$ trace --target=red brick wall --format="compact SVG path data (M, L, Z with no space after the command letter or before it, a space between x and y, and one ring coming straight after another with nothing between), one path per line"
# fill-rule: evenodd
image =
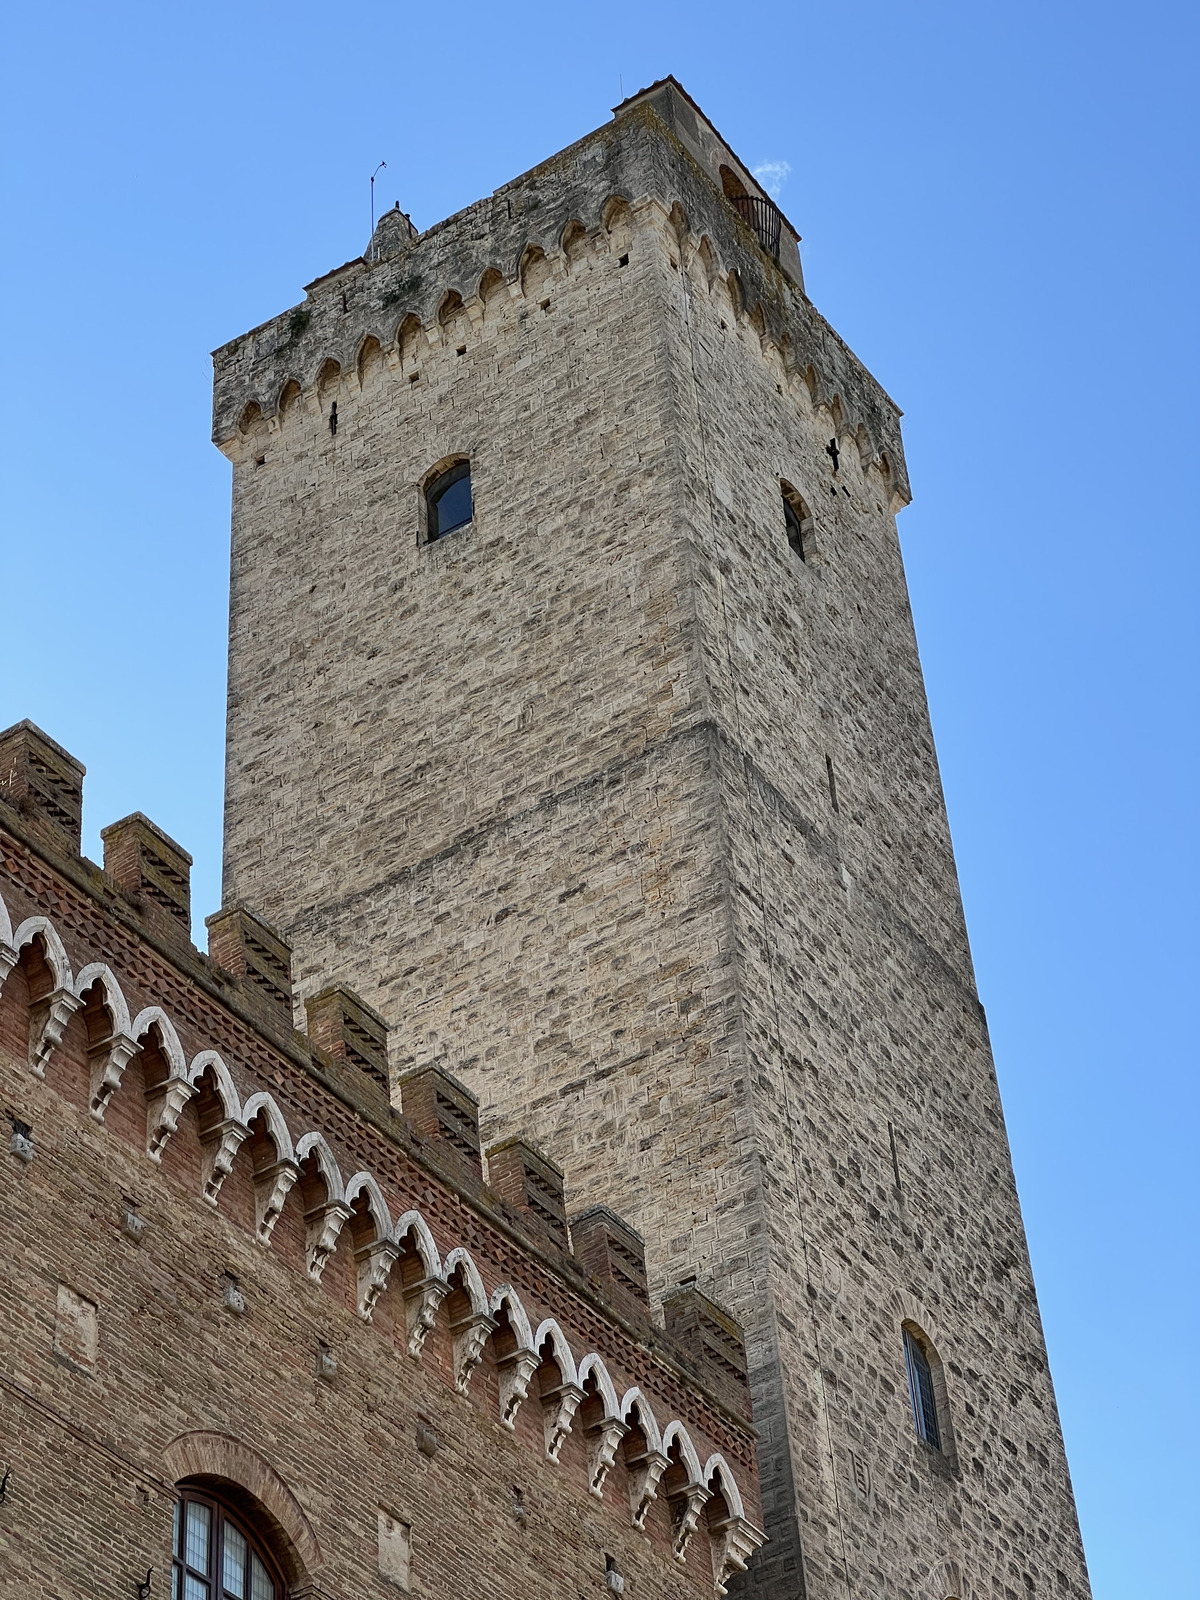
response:
M0 1567L17 1594L131 1595L152 1566L152 1595L167 1595L174 1483L196 1471L230 1479L259 1502L259 1522L297 1592L346 1597L396 1592L379 1573L379 1511L412 1526L412 1592L471 1600L483 1595L561 1598L606 1593L605 1556L613 1557L631 1595L682 1596L711 1592L724 1538L709 1527L729 1511L715 1491L680 1562L671 1554L688 1480L720 1490L709 1459L720 1453L745 1502L747 1524L758 1522L752 1431L706 1391L662 1332L610 1312L579 1266L477 1184L450 1180L396 1112L386 1119L323 1084L300 1036L273 1038L259 1031L204 960L158 946L97 869L35 846L15 823L2 844L0 957L24 946L0 993L0 1088L7 1113L33 1129L34 1160L3 1154L2 1455L11 1479L0 1513ZM455 1246L467 1247L486 1296L509 1283L534 1330L553 1317L564 1339L557 1362L546 1345L510 1432L500 1424L503 1332L488 1339L465 1396L456 1392L452 1324L470 1314L469 1267L461 1263L417 1359L407 1353L405 1285L431 1275L395 1222L417 1211L443 1264ZM598 1425L611 1410L592 1381L555 1462L547 1458L546 1397L590 1351L599 1354L618 1400L640 1387L661 1433L678 1419L690 1444L678 1444L641 1530L633 1526L625 1441L598 1497L588 1491ZM311 1214L329 1195L311 1160L289 1192L266 1245L256 1238L257 1213L274 1161L315 1132L356 1204L318 1281L307 1270ZM78 987L78 973L103 961L124 998L71 1014L40 1078L29 1068L30 996ZM141 1040L100 1120L89 1112L92 1073L114 1026ZM401 1250L368 1321L359 1313L361 1255L390 1231ZM145 1149L158 1112L144 1092L167 1076L177 1096L189 1077L197 1081L155 1163ZM251 1123L211 1204L203 1192L222 1133ZM44 915L63 943L64 968L47 933L30 944L20 925ZM264 1089L272 1103L253 1119L243 1109ZM322 1349L337 1363L331 1376L317 1374ZM128 1212L145 1223L139 1240L129 1234Z

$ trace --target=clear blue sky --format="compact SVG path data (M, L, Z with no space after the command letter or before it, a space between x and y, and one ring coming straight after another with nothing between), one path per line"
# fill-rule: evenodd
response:
M22 6L7 22L4 218L4 650L0 726L29 715L88 764L85 849L99 859L99 826L141 808L194 852L197 913L218 905L229 467L209 443L210 349L301 299L301 285L365 247L370 171L386 158L378 195L429 226L603 122L620 95L673 71L750 164L788 163L781 202L801 233L810 295L903 407L914 503L899 520L982 993L988 1012L1097 1600L1196 1596L1196 1266L1195 913L1196 623L1196 9L1182 4L757 5L439 6L212 0L207 5L113 3Z

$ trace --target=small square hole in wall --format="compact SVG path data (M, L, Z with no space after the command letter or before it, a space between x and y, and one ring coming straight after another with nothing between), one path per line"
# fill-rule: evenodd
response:
M380 1578L403 1592L410 1592L412 1556L411 1525L390 1510L380 1507L378 1511L378 1567Z
M618 261L618 266L623 267L627 266L629 262L629 256L627 254L621 256Z
M420 376L420 372L415 372L411 374L410 373L408 381L413 384L419 381Z
M97 1304L60 1282L57 1289L54 1346L55 1353L82 1371L93 1371L96 1362L98 1345Z
M461 356L465 355L467 347L464 345L456 348L456 355Z
M551 305L551 301L547 299L540 302L540 308L544 311L548 311Z
M257 468L265 465L266 459L265 455L261 455L256 458L255 464Z

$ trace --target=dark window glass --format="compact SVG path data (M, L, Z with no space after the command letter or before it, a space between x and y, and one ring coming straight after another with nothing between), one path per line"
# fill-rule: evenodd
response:
M789 544L793 550L801 559L805 559L802 525L799 516L789 499L785 496L783 501L785 525Z
M470 522L472 518L472 505L469 463L461 462L440 475L427 491L427 536L430 541L438 539Z
M939 1450L941 1443L932 1373L926 1353L917 1339L904 1330L905 1358L913 1413L918 1436Z
M282 1600L283 1588L267 1553L244 1522L211 1497L185 1490L175 1508L172 1600Z

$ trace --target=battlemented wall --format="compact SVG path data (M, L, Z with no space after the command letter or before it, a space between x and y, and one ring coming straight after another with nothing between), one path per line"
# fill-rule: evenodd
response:
M487 1139L530 1128L583 1200L608 1202L644 1235L653 1298L693 1274L745 1327L769 1543L754 1559L755 1591L769 1596L1088 1593L990 1055L971 966L893 519L908 497L897 410L730 207L696 143L637 100L610 125L426 235L386 218L369 256L312 285L306 304L216 353L215 436L235 467L225 899L257 903L294 941L301 993L336 969L390 1022L392 1075L438 1062L477 1092ZM424 545L420 490L430 470L456 455L470 456L477 514L469 531ZM944 1450L915 1437L900 1333L906 1323L929 1345L945 1410ZM811 514L803 562L784 534L780 480L798 490Z
M0 1550L5 1594L133 1594L150 1570L152 1595L168 1592L175 1485L201 1477L250 1503L296 1600L409 1593L456 1597L719 1593L760 1541L754 1451L736 1330L695 1293L679 1302L676 1336L653 1327L636 1280L637 1236L602 1212L576 1223L577 1259L511 1181L514 1148L493 1152L484 1183L470 1097L436 1074L406 1080L402 1112L378 1095L350 1045L372 1018L339 991L349 1032L340 1041L312 1011L310 1037L293 1033L278 1000L288 981L285 946L243 910L213 918L213 942L236 971L194 952L153 890L179 848L140 817L106 830L106 873L76 855L36 785L57 749L27 725L0 737L0 1071L5 1117L2 1427ZM10 778L22 762L35 780L15 796ZM271 944L270 984L255 962ZM615 1238L624 1275L610 1273Z

